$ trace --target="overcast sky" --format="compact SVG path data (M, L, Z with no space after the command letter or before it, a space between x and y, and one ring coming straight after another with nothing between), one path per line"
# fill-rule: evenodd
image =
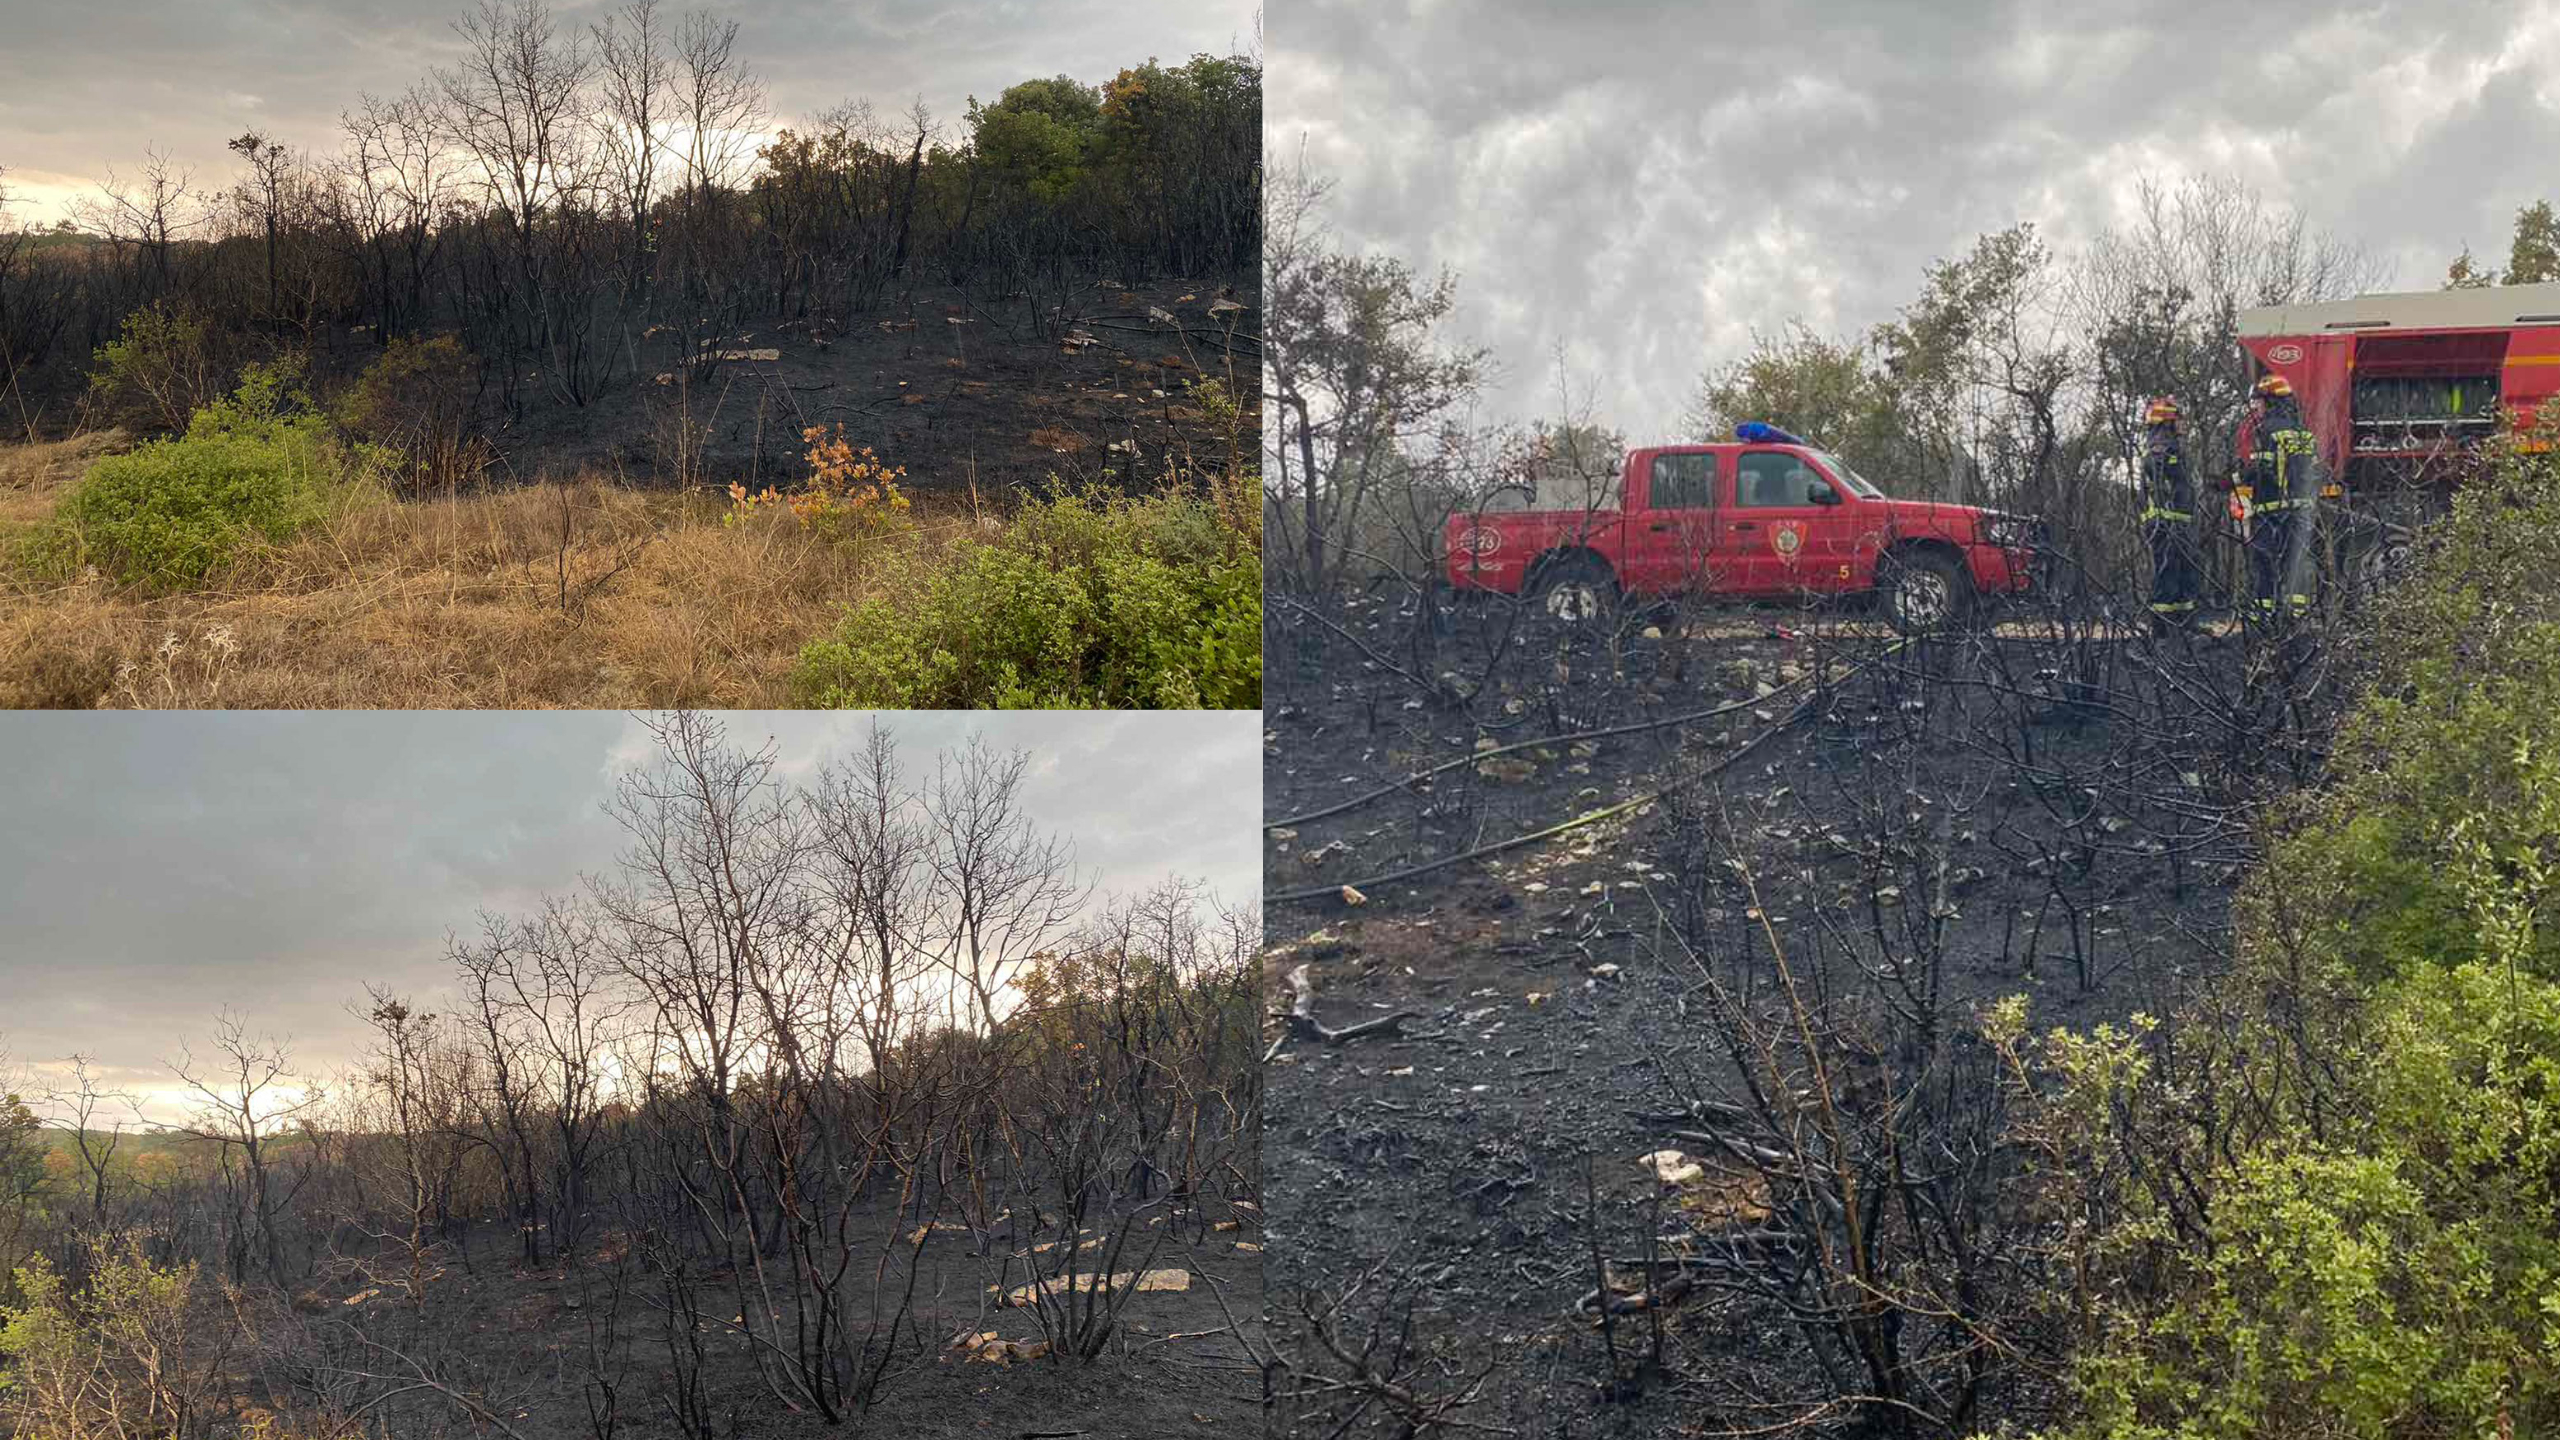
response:
M1292 0L1271 25L1265 126L1271 152L1339 182L1329 215L1338 241L1459 274L1463 335L1492 347L1507 370L1488 400L1492 419L1555 413L1557 345L1579 392L1589 386L1598 415L1645 439L1668 434L1707 369L1796 317L1829 334L1860 331L1909 302L1929 261L1962 252L1978 234L2030 219L2063 247L2119 219L2140 175L2230 174L2389 260L2401 287L2431 288L2464 243L2502 263L2515 209L2560 190L2560 6L2464 0L2336 6L2302 3L2035 4L1846 0L1697 4L1507 0Z
M522 912L613 863L624 835L600 807L618 778L656 753L638 718L608 713L407 714L335 711L302 715L33 713L8 722L0 801L0 1040L18 1064L92 1055L116 1084L161 1093L174 1082L160 1062L204 1037L219 1006L237 1006L257 1029L291 1037L305 1073L324 1074L354 1054L362 1025L347 1012L370 980L424 998L447 985L446 934L473 932L478 911ZM1080 865L1107 890L1138 890L1172 875L1207 881L1230 903L1258 896L1260 725L1251 713L915 715L883 717L913 773L971 733L1033 755L1024 808L1041 825L1073 840ZM869 718L759 713L724 716L735 744L775 742L780 774L799 779L860 741Z
M255 127L298 147L335 149L337 116L358 106L362 91L395 97L459 51L450 23L476 7L476 0L0 0L0 184L29 203L6 212L12 225L51 221L112 166L130 176L154 144L216 185L233 172L224 141ZM677 17L697 7L740 22L739 52L765 80L777 122L788 125L851 98L867 98L893 116L921 95L953 140L962 137L968 96L991 102L1012 83L1062 74L1095 84L1153 56L1177 65L1195 54L1253 50L1257 0L733 0L703 6L663 0L662 14ZM620 0L553 0L562 33L575 33L618 6Z

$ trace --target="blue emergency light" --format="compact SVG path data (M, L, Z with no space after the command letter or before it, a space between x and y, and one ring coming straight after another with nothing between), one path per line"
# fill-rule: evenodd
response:
M1737 440L1747 443L1800 445L1806 443L1797 436L1761 421L1746 421L1737 425L1734 432Z

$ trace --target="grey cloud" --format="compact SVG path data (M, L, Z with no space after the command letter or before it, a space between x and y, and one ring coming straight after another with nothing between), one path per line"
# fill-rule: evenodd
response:
M335 149L337 119L368 93L396 95L459 53L452 23L474 7L473 0L124 0L111 4L0 0L0 167L10 171L9 188L49 207L41 213L9 211L12 222L53 218L53 203L115 170L130 176L156 145L214 190L232 173L223 142L254 126L307 150ZM990 101L1013 82L1063 73L1094 83L1154 55L1171 62L1255 45L1256 0L973 0L883 0L851 6L832 0L771 0L698 6L665 0L668 15L699 8L740 22L739 53L766 81L775 119L789 125L848 99L867 98L891 118L922 97L950 140L961 137L968 96ZM553 5L560 29L574 33L618 6L605 0Z
M2430 284L2461 243L2502 252L2514 208L2540 196L2547 177L2512 160L2560 144L2560 29L2548 11L2484 3L2386 3L2339 11L2292 1L2233 8L2190 1L2137 9L1986 4L1406 4L1312 0L1292 8L1275 38L1266 129L1274 152L1338 180L1329 218L1340 241L1460 273L1463 334L1494 349L1505 366L1491 405L1509 419L1554 411L1556 348L1604 417L1643 435L1669 431L1703 371L1796 317L1827 331L1863 330L1909 300L1930 260L1960 252L1975 235L2026 218L2066 246L2120 218L2138 178L2226 172L2395 262L2403 283Z
M22 1062L88 1053L120 1075L168 1083L157 1063L206 1035L215 1009L234 1005L260 1030L292 1036L306 1069L324 1072L350 1056L359 1023L346 1012L369 981L424 995L446 986L445 936L474 928L478 911L518 912L610 866L625 837L601 808L620 773L650 753L639 719L613 714L28 715L10 724L9 770L0 790L0 1040ZM969 734L1035 755L1025 808L1040 824L1074 839L1079 862L1107 891L1133 891L1173 875L1204 880L1232 903L1259 893L1259 723L1252 714L925 714L882 716L914 773ZM723 716L733 745L772 745L785 777L804 779L860 741L869 717L750 713Z

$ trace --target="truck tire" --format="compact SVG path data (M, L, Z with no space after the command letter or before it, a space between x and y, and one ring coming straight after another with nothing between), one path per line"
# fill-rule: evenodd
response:
M2403 530L2378 528L2354 539L2345 562L2348 598L2352 605L2370 605L2387 592L2404 584L2415 571L2417 560L2415 538Z
M1605 564L1588 555L1570 555L1541 567L1531 598L1551 618L1567 624L1580 625L1600 622L1614 613L1620 597L1616 579Z
M1940 550L1923 548L1890 552L1878 560L1877 602L1895 631L1906 636L1934 633L1955 627L1963 621L1974 600L1970 579L1954 559Z

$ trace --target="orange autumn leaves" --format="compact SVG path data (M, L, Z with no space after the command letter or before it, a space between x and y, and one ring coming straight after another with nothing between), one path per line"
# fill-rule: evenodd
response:
M759 492L751 492L740 482L727 487L734 505L725 523L742 523L775 507L786 507L803 527L856 535L878 533L892 529L911 504L896 483L905 476L903 468L887 465L868 447L857 448L844 436L840 424L834 427L814 426L803 430L809 473L799 489L786 493L769 486Z

